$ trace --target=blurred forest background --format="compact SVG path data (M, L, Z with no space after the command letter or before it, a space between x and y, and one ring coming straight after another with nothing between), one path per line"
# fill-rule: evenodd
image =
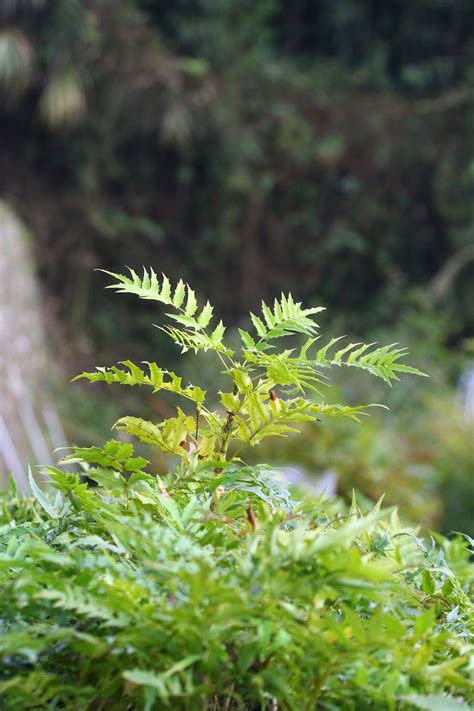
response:
M348 380L339 384L357 400L389 402L391 413L374 415L362 425L340 424L308 430L304 446L284 440L269 447L266 457L316 476L336 472L338 494L350 496L353 485L372 499L387 491L387 502L399 504L403 515L436 528L474 533L474 416L468 402L474 383L474 4L469 0L257 0L0 0L0 197L2 201L0 217L0 369L0 443L21 455L8 417L37 432L32 462L56 443L92 444L106 437L115 418L138 407L129 393L66 383L77 372L128 358L154 359L171 366L174 354L152 326L155 310L104 291L106 278L93 269L149 266L190 282L232 324L283 290L306 302L329 307L320 323L326 333L410 345L413 364L431 374L430 381L403 383L392 392ZM27 279L32 265L39 284L45 333L38 333L37 285ZM21 327L31 341L13 352L13 333ZM7 391L14 389L26 398L23 407L9 404ZM37 408L47 386L56 406ZM28 375L11 375L23 357ZM214 374L203 361L202 379L212 381ZM149 409L167 407L149 399ZM20 308L31 317L19 319Z

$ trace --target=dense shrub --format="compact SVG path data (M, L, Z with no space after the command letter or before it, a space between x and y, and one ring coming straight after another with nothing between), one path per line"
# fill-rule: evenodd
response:
M327 416L357 417L363 409L323 402L321 369L336 365L359 366L390 382L398 372L417 372L400 362L402 351L349 344L330 356L336 338L308 357L317 335L312 313L284 296L270 309L263 304L263 317L251 316L256 335L241 330L242 348L238 354L223 341L224 326L209 327L213 308L198 309L192 290L180 283L175 290L151 272L142 278L116 276L118 289L167 304L175 324L164 329L182 347L216 352L233 384L231 391L219 393L225 411L206 410L206 392L149 362L144 369L131 363L86 374L87 378L170 391L191 403L192 415L178 408L176 417L155 423L127 416L116 427L180 458L176 470L163 476L148 474L148 463L128 442L109 440L104 447L76 448L63 463L82 467L93 487L81 481L80 474L50 467L46 470L57 496L43 493L29 474L35 500L18 498L13 487L4 495L0 515L1 654L0 695L4 709L71 709L322 709L467 709L474 696L468 673L472 666L472 592L474 573L466 539L425 538L401 525L394 510L361 510L355 500L347 510L336 500L294 500L265 465L246 466L232 450L232 440L249 445L267 435L286 434L300 422ZM276 350L280 338L302 332L309 339L300 351Z
M192 472L168 488L169 499L158 479L145 474L133 475L121 495L112 480L120 478L110 468L101 473L112 481L105 488L89 489L74 475L55 473L52 480L64 495L48 515L37 506L10 498L4 502L0 565L2 582L1 691L4 708L159 709L236 708L341 709L450 708L447 698L435 705L411 697L449 694L474 700L468 677L472 607L468 597L474 581L467 543L460 538L423 541L413 531L401 528L395 513L340 511L335 501L311 501L294 505L265 481L268 471L237 469L216 478L206 470ZM130 457L131 446L108 442L107 456ZM228 487L214 505L210 491L217 484Z

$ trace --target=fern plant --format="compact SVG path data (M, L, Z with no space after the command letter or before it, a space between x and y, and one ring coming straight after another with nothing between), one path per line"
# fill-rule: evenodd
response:
M200 308L194 290L181 280L173 287L166 275L159 278L151 268L140 277L133 269L128 276L106 271L115 280L109 287L120 293L135 295L142 299L157 301L165 306L169 324L159 327L182 351L211 351L219 359L223 374L229 381L228 389L218 393L222 410L210 409L207 404L207 393L197 385L183 383L181 376L162 368L155 361L138 364L126 360L118 366L105 367L77 376L93 382L117 383L130 386L148 386L156 393L165 390L180 396L189 406L177 407L176 416L157 423L134 417L123 417L114 425L117 429L189 462L205 461L219 467L229 461L228 451L258 444L266 437L293 434L302 422L318 421L323 417L348 417L356 419L374 405L353 406L325 401L324 396L328 383L326 372L330 368L345 367L362 369L390 384L404 373L423 375L420 371L402 362L407 350L393 344L379 347L374 344L346 343L343 336L323 342L314 318L323 308L305 308L290 295L283 295L271 307L262 302L260 315L250 314L252 329L239 329L241 348L233 349L225 339L226 329L221 320L215 323L213 306L208 302ZM305 342L297 348L286 348L284 340L296 335L305 337Z
M349 509L336 499L295 501L264 464L246 467L229 447L255 444L267 436L291 434L300 423L326 416L358 417L364 409L324 402L324 369L342 365L366 369L390 383L402 372L419 372L401 363L401 349L340 343L336 338L321 346L313 317L320 309L305 309L288 295L252 318L252 331L240 330L241 348L237 351L226 342L223 323L212 324L212 306L199 307L193 290L181 281L174 287L151 271L141 277L114 275L113 288L166 304L170 323L162 328L182 348L215 352L231 385L220 393L221 409L210 408L207 393L154 363L136 365L129 362L82 375L90 380L144 386L177 394L185 402L170 419L155 423L137 418L122 418L117 427L182 459L177 471L160 477L149 472L149 462L135 453L133 444L110 440L102 447L76 447L63 463L80 463L97 486L89 487L76 472L47 467L54 498L29 478L34 501L19 498L13 485L0 500L0 707L6 711L21 709L82 709L86 711L196 711L340 711L370 708L376 711L469 710L474 691L469 679L474 625L472 547L462 537L424 541L417 532L402 525L395 511L362 510L354 499ZM302 347L278 349L279 342L295 333L307 339Z

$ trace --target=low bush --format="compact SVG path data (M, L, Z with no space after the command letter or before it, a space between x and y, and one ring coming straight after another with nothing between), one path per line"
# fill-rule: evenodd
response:
M256 443L267 435L287 435L302 422L333 416L359 417L364 408L326 403L322 398L323 369L343 365L363 368L389 382L401 372L417 372L400 362L403 351L350 344L329 355L337 339L308 356L317 336L312 309L304 309L286 296L252 319L256 335L241 330L242 350L237 354L224 343L222 323L211 330L212 307L198 309L193 292L182 283L172 291L166 277L159 283L154 273L117 278L118 289L166 303L175 325L163 327L180 348L215 351L232 383L230 391L219 393L223 411L208 411L205 392L151 363L139 367L130 362L84 375L89 379L168 390L191 404L191 415L178 407L176 417L158 423L127 417L118 421L116 429L177 456L176 471L161 475L148 473L148 461L127 441L109 440L104 447L76 448L62 463L83 469L89 484L76 472L50 467L46 470L56 496L43 492L29 474L34 499L18 498L13 483L2 498L0 547L1 633L0 700L4 709L184 710L277 709L364 709L465 711L474 698L471 682L474 574L468 540L460 536L449 540L437 535L426 538L400 524L395 510L361 510L355 499L347 509L337 500L307 498L296 502L265 464L247 465L238 457L238 447ZM301 332L309 339L299 351L275 349L280 339Z

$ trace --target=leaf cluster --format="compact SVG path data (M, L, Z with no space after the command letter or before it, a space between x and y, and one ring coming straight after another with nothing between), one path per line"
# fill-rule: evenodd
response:
M182 279L174 287L164 274L160 279L152 268L141 276L131 270L129 276L107 272L115 281L109 287L120 293L135 295L142 299L155 301L167 307L166 316L170 323L160 327L183 353L189 350L214 352L230 385L218 394L222 409L218 411L207 406L207 392L192 384L185 385L177 374L164 370L154 362L137 365L129 361L110 367L102 367L80 376L94 382L116 383L129 386L149 386L155 392L168 391L191 403L191 411L176 410L176 417L157 423L134 417L124 417L116 423L116 428L168 453L187 459L191 450L201 459L225 461L231 444L234 450L255 445L270 436L284 436L295 431L300 423L318 421L322 418L343 416L355 419L375 405L357 406L330 402L324 395L328 382L326 372L332 368L346 367L362 369L390 384L401 374L424 374L403 362L406 351L395 344L378 347L374 344L349 343L341 344L342 338L337 337L318 347L321 337L314 316L324 309L320 307L305 308L289 294L275 300L272 308L263 302L260 315L250 314L252 326L250 330L239 329L240 348L232 348L225 338L226 329L221 320L213 324L214 309L209 302L200 308L195 293ZM303 345L287 348L280 344L285 340L295 341L299 336L304 338Z
M209 303L200 308L193 290L181 281L176 286L152 272L115 276L114 289L165 304L170 323L162 328L181 349L213 351L230 383L219 395L221 410L209 407L207 392L153 363L136 365L130 361L82 375L89 380L152 388L155 393L166 391L183 400L174 416L154 423L134 416L120 419L115 428L179 457L178 468L166 474L150 473L150 463L130 443L112 439L102 447L77 447L57 466L44 470L55 495L43 491L29 472L34 500L19 499L12 484L0 506L0 705L7 711L20 708L125 711L171 709L220 711L374 709L396 711L447 708L456 701L459 711L466 711L474 696L469 677L473 659L472 552L464 538L424 540L401 525L395 511L361 510L355 499L348 510L334 500L295 500L266 464L247 466L229 447L256 444L266 437L291 433L303 422L342 416L357 418L364 408L332 403L324 399L325 369L344 366L362 368L390 383L401 373L417 371L401 362L404 351L391 346L348 344L335 350L337 338L318 348L319 330L313 318L320 308L305 308L287 295L251 317L253 329L240 331L241 347L237 350L226 343L224 324L211 325L214 311ZM277 348L281 339L304 336L304 345ZM69 467L81 467L89 483Z
M136 468L141 461L119 442L110 441L103 447L75 452L91 465L89 477L100 484L95 489L81 483L78 475L51 468L47 474L59 494L21 503L10 490L0 521L0 586L2 591L0 650L0 700L5 711L18 708L145 709L323 709L447 709L455 696L461 711L474 699L468 671L472 658L473 609L471 599L474 578L468 543L461 538L423 541L411 530L401 526L394 511L361 511L355 503L345 511L334 501L293 502L267 469L242 468L224 469L219 475L203 465L184 480L169 475L163 479Z

